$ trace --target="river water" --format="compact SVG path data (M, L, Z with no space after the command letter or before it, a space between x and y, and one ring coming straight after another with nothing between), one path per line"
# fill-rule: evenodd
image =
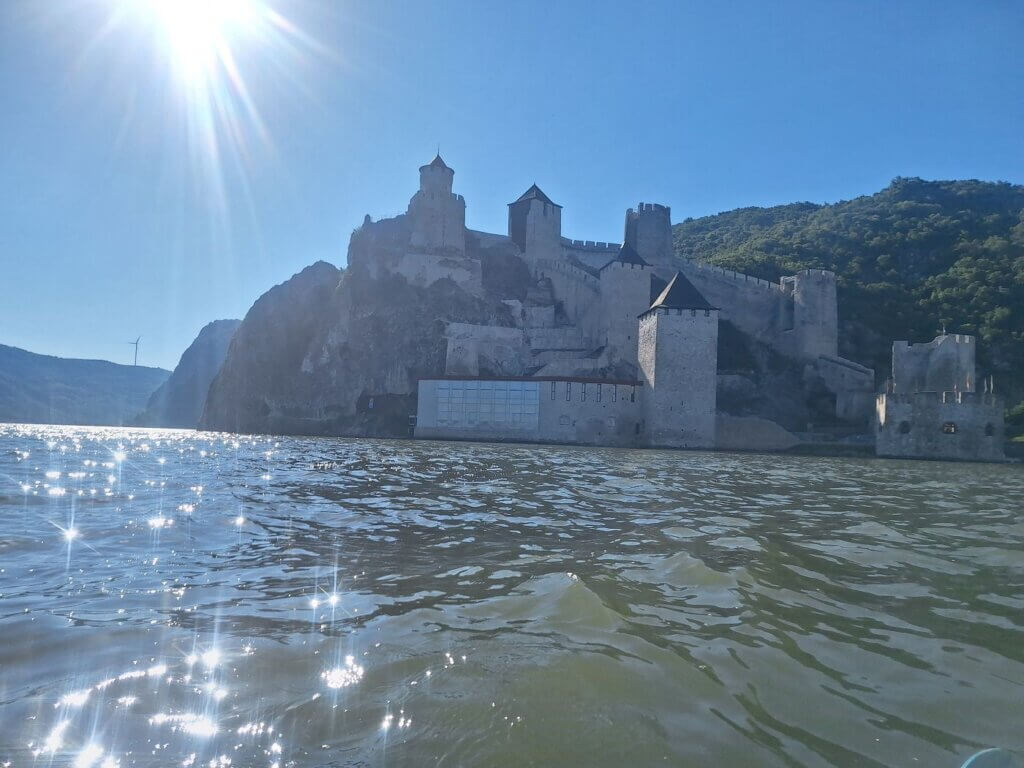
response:
M413 765L954 766L983 746L1024 750L1024 467L726 454L393 441L243 437L192 432L0 425L0 766L296 766Z

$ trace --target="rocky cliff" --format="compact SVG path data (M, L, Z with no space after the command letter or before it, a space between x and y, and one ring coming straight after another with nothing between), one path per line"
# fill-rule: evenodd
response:
M397 436L409 433L409 414L414 413L417 378L444 374L447 343L444 330L452 322L513 326L511 311L498 297L472 295L449 279L441 279L426 287L410 285L404 277L384 272L372 275L350 251L350 267L343 271L320 261L267 292L254 304L235 333L222 368L211 385L201 424L203 428L247 432Z
M171 372L158 368L121 365L106 361L62 358L37 354L15 347L0 345L0 422L44 423L94 425L124 425L145 406L147 399L169 376Z
M545 307L556 319L561 311L547 279L536 280L511 245L467 236L465 261L477 265L472 269L452 268L451 273L469 275L461 284L446 276L432 281L413 270L415 281L381 266L400 261L406 248L403 217L365 225L351 238L346 271L320 261L267 292L254 304L234 334L220 372L211 383L201 428L243 432L396 436L410 435L418 378L442 375L452 364L451 342L457 346L462 335L477 333L486 325L489 343L473 349L471 375L528 376L546 363L531 361L500 343L506 328L514 338L525 307ZM718 349L724 375L719 377L719 396L726 412L740 417L761 416L801 430L827 410L814 401L815 393L801 377L802 366L771 354L728 323ZM636 371L604 366L590 357L564 361L558 374L633 378Z
M223 363L231 340L241 321L234 319L224 319L211 322L202 328L196 338L183 354L171 375L151 396L144 411L135 418L134 423L140 426L195 428L200 421L210 385Z

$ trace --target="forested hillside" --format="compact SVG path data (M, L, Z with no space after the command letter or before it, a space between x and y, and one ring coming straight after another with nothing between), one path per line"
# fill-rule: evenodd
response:
M875 368L880 379L889 374L891 340L927 341L943 329L979 336L979 375L991 373L1010 407L1024 399L1024 186L976 181L927 181L917 178L897 178L885 189L873 195L827 205L800 203L767 208L747 208L684 221L673 228L677 256L707 261L771 280L809 266L837 272L840 304L841 354ZM1023 405L1011 420L1024 430Z
M125 424L144 407L149 397L169 376L171 372L158 368L122 365L106 361L63 358L37 354L15 347L0 345L0 422L13 422L120 426Z

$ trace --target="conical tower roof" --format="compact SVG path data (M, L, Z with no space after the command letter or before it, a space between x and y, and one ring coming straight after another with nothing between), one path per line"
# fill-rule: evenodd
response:
M643 266L649 266L647 262L640 256L634 248L625 242L620 248L614 261Z
M545 203L561 208L562 206L555 204L534 182L531 187L518 198L515 203L531 199L537 199Z
M650 266L629 244L623 244L620 248L615 257L599 268L603 270L613 264L618 263L622 263L639 266Z
M422 167L438 168L447 170L451 171L452 170L443 160L439 154L436 154L434 159L428 164Z
M682 273L677 271L666 287L651 305L650 310L659 308L672 309L699 309L706 310L717 309L708 302L699 291Z

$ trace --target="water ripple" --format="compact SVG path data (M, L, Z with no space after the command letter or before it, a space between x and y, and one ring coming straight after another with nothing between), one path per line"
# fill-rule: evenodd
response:
M0 765L189 766L419 765L702 764L741 766L957 765L973 750L992 744L1024 751L1018 721L1024 696L1024 476L1019 467L766 456L388 441L251 437L174 431L0 425Z

